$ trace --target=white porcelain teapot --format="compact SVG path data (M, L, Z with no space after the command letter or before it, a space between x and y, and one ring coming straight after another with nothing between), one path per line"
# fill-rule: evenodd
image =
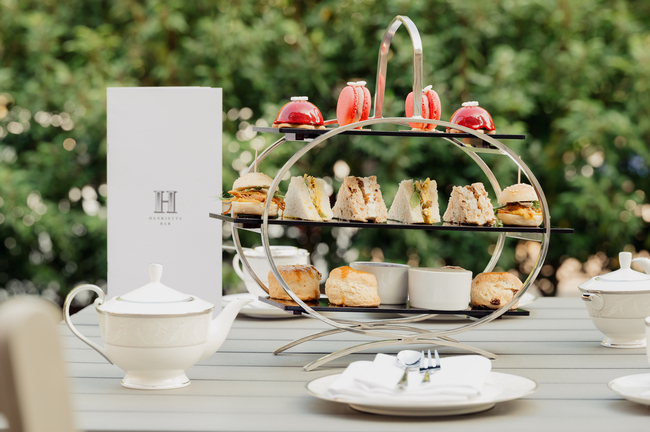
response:
M74 334L112 363L118 366L126 372L122 385L129 388L142 389L169 389L187 386L191 383L185 374L185 370L216 352L224 341L237 314L251 299L239 299L230 303L216 318L212 319L213 305L196 297L176 291L160 283L163 266L159 264L149 264L150 283L126 294L105 301L105 295L102 289L95 285L82 285L71 291L67 297L64 306L65 322ZM94 303L97 314L104 348L98 345L81 334L74 326L70 318L69 309L73 298L84 289L96 292L99 296Z
M620 252L619 257L620 269L606 274L594 277L578 286L590 316L595 325L607 338L600 343L604 346L614 348L641 348L646 346L646 338L644 320L650 316L650 259L643 257L632 259L632 254L628 252ZM638 272L630 268L632 262L638 263L643 269L645 273Z

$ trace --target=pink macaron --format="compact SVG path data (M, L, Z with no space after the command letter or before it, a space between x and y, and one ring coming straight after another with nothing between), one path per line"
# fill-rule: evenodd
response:
M366 81L360 81L358 82L348 82L346 87L342 90L339 96L337 106L337 121L340 127L352 123L367 120L369 116L371 104L371 98L369 90L365 87Z
M441 103L438 94L433 90L431 85L430 85L423 89L422 100L422 118L429 119L440 120L441 116ZM412 117L414 110L414 97L413 92L410 92L407 97L405 103L406 117ZM436 125L424 123L409 123L410 126L415 129L431 130L435 129Z

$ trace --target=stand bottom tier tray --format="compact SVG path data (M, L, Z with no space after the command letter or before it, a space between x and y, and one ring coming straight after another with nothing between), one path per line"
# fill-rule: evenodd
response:
M456 310L452 311L448 310L438 310L410 307L409 303L389 305L385 304L374 307L353 307L347 306L343 307L339 306L331 305L326 297L316 301L306 302L312 309L318 312L355 313L377 314L416 315L426 315L430 317L434 315L457 316L466 316L472 318L479 318L488 315L494 311L490 309L474 309ZM305 313L302 307L292 300L285 300L275 299L268 297L259 297L260 301L296 315ZM530 312L523 309L513 309L504 313L504 316L529 316Z

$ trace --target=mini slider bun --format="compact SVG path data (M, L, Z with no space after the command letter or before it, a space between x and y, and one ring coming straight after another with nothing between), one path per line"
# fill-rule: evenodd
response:
M477 275L472 282L470 296L470 301L472 308L485 309L498 309L510 302L523 286L523 284L520 279L508 272L492 272L488 273L482 273ZM518 306L518 302L511 308L514 309Z
M330 303L337 306L360 307L374 307L379 306L381 300L378 294L378 284L375 275L367 272L355 270L348 266L332 269L326 282L325 291Z
M313 265L282 265L278 267L280 274L292 291L303 301L309 301L318 300L320 297L319 283L322 275ZM286 300L292 300L279 283L272 271L269 271L268 277L269 283L269 294L271 298Z
M232 201L232 213L235 215L257 215L262 216L264 212L265 203L247 202L242 202ZM277 204L271 203L269 211L269 217L275 217L278 213L278 209Z
M254 173L249 173L242 176L235 180L233 184L233 190L240 190L248 188L255 187L269 188L273 182L272 178L265 174L256 172Z
M534 189L531 185L520 183L508 187L503 190L499 196L498 200L499 204L504 205L514 202L529 202L536 201L539 199Z
M539 199L533 187L527 184L515 184L504 189L498 197L498 201L500 205L505 206L497 210L496 216L506 225L515 226L525 226L536 227L541 225L543 218L541 208L535 208L533 202L538 202Z
M229 200L231 205L231 209L233 216L240 215L264 215L265 201L268 188L272 185L273 179L262 173L255 172L246 174L236 179L233 185L233 189L229 193L234 196ZM278 203L283 204L282 198L273 198L269 212L270 218L278 215Z

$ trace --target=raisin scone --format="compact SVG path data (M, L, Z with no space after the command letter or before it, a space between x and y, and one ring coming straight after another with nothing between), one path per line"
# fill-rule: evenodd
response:
M482 273L476 276L472 282L470 296L470 301L472 308L491 309L497 309L510 302L523 286L521 280L512 274L507 272L493 272L489 273ZM515 309L519 303L517 303L510 309Z

